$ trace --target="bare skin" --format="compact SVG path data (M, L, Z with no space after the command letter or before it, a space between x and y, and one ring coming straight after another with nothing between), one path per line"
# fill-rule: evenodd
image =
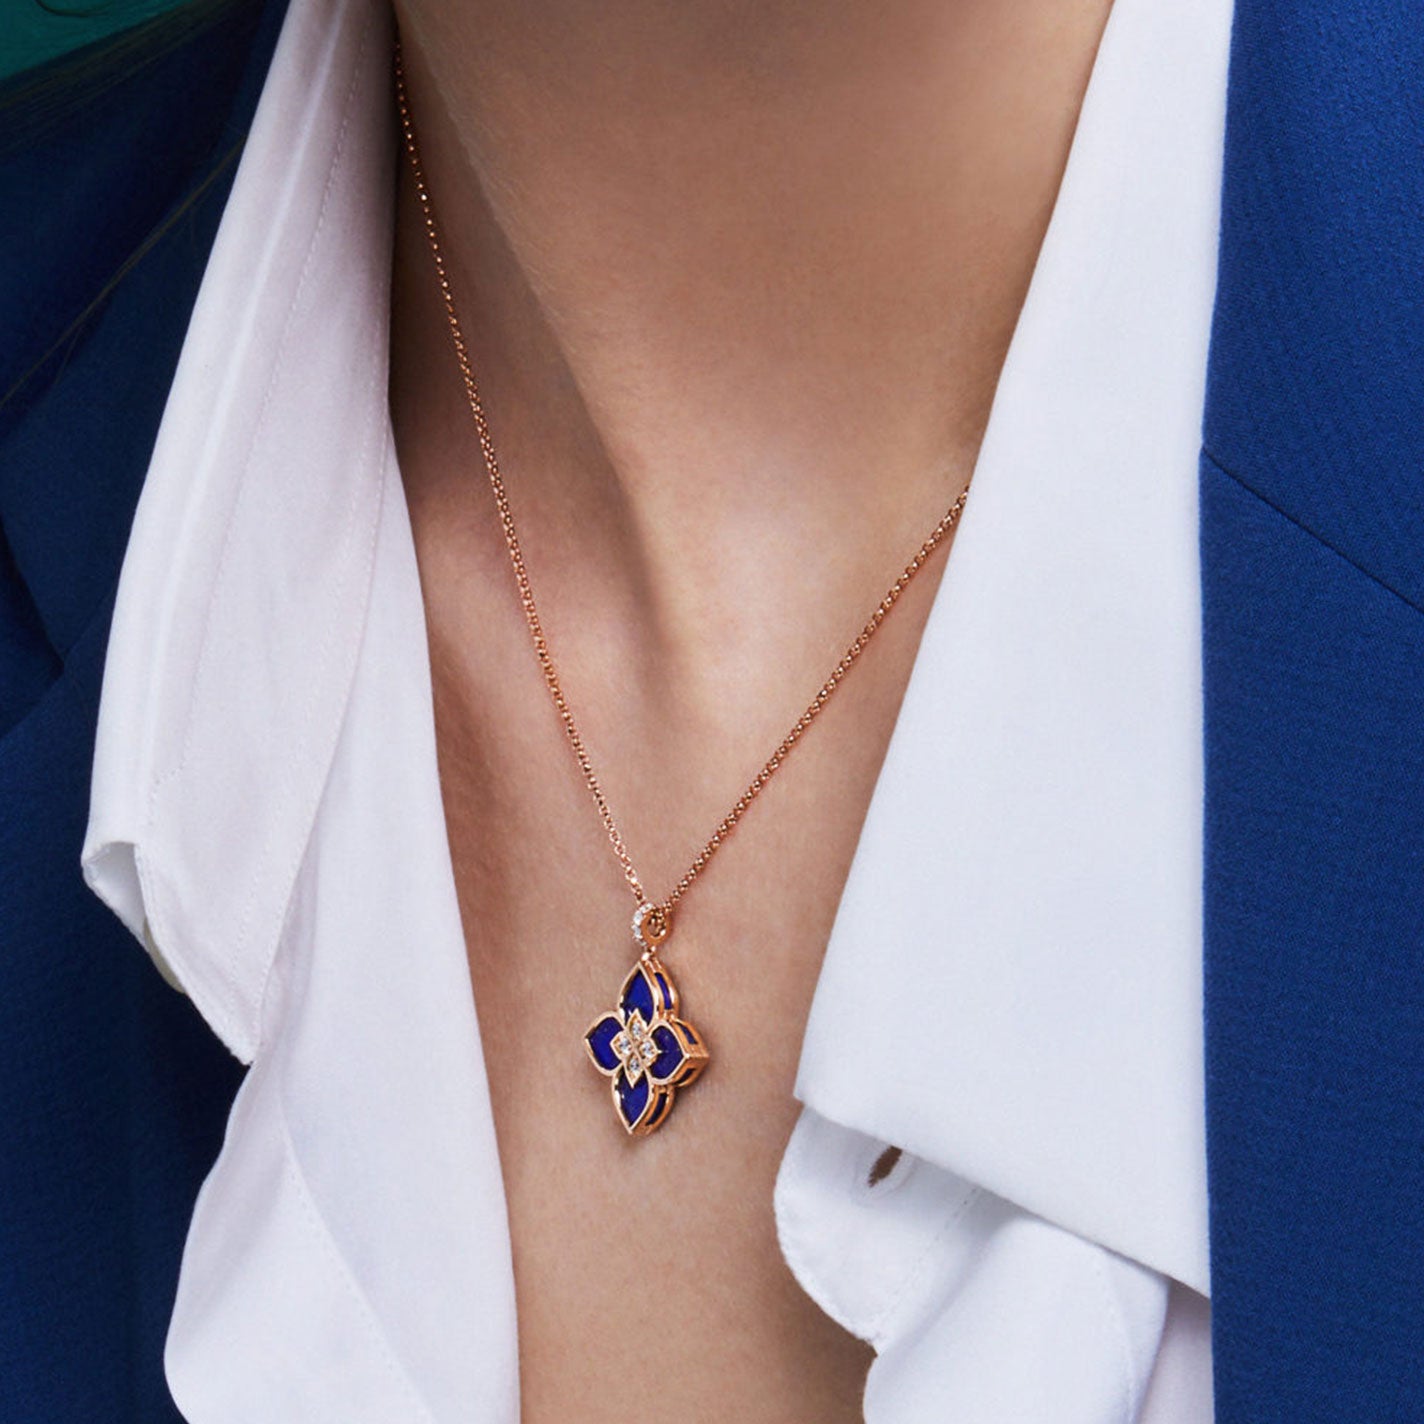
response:
M645 882L664 894L796 716L890 582L969 477L1001 366L1054 200L1108 0L818 0L485 4L400 0L407 70L432 192L546 627L577 716ZM869 1350L821 1314L787 1273L775 1241L771 1188L797 1109L791 1094L802 1033L831 923L945 555L925 570L816 726L684 902L668 958L716 1061L654 1138L628 1142L578 1042L631 963L629 895L548 702L516 602L409 184L403 184L395 266L392 407L425 591L444 799L498 1133L514 1251L524 1424L609 1421L646 1402L651 1354L682 1420L831 1424L858 1419Z

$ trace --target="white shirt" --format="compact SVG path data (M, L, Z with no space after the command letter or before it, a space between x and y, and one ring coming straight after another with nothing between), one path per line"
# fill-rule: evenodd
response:
M784 1257L809 1295L877 1350L864 1405L871 1424L1200 1424L1211 1417L1201 1029L1201 726L1196 471L1215 249L1230 0L1117 0L1096 63L1057 204L1001 378L968 505L932 611L836 920L802 1048L796 1096L805 1105L780 1169L774 1205ZM165 1362L175 1399L190 1424L512 1424L518 1417L515 1299L501 1174L442 811L421 594L385 395L394 156L386 12L377 0L294 0L188 332L125 560L105 675L84 866L89 880L250 1069L190 1226ZM886 1182L869 1185L869 1166L892 1142L906 1151Z

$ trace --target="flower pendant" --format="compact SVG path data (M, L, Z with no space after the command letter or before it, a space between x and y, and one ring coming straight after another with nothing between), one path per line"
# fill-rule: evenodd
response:
M706 1067L709 1054L699 1034L678 1015L678 995L670 975L654 952L654 945L666 937L666 918L656 921L665 928L655 938L644 930L645 906L634 921L634 935L644 952L623 982L617 1007L594 1022L583 1037L586 1050L596 1069L611 1080L613 1107L629 1136L647 1136L670 1116L676 1089L690 1085Z

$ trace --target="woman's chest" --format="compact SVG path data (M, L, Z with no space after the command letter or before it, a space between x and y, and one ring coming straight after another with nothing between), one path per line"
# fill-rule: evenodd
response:
M671 1397L683 1417L826 1424L857 1419L870 1350L824 1315L793 1279L778 1244L772 1204L778 1169L799 1108L793 1095L801 1042L826 942L879 759L837 757L837 735L768 793L681 904L662 958L679 989L680 1011L710 1055L705 1073L677 1093L667 1118L650 1136L630 1137L618 1115L615 1084L592 1063L583 1041L591 1023L618 1008L621 986L639 954L628 925L635 905L549 707L536 699L519 725L493 696L477 702L435 638L435 702L442 791L503 1171L515 1271L523 1420L604 1419ZM881 750L889 725L872 727Z

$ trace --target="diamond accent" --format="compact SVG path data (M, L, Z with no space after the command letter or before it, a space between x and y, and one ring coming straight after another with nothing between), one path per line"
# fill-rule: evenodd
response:
M629 1019L623 1032L614 1038L611 1047L618 1057L630 1085L636 1083L643 1073L659 1057L659 1050L651 1036L651 1026L647 1025L640 1014L634 1013Z

